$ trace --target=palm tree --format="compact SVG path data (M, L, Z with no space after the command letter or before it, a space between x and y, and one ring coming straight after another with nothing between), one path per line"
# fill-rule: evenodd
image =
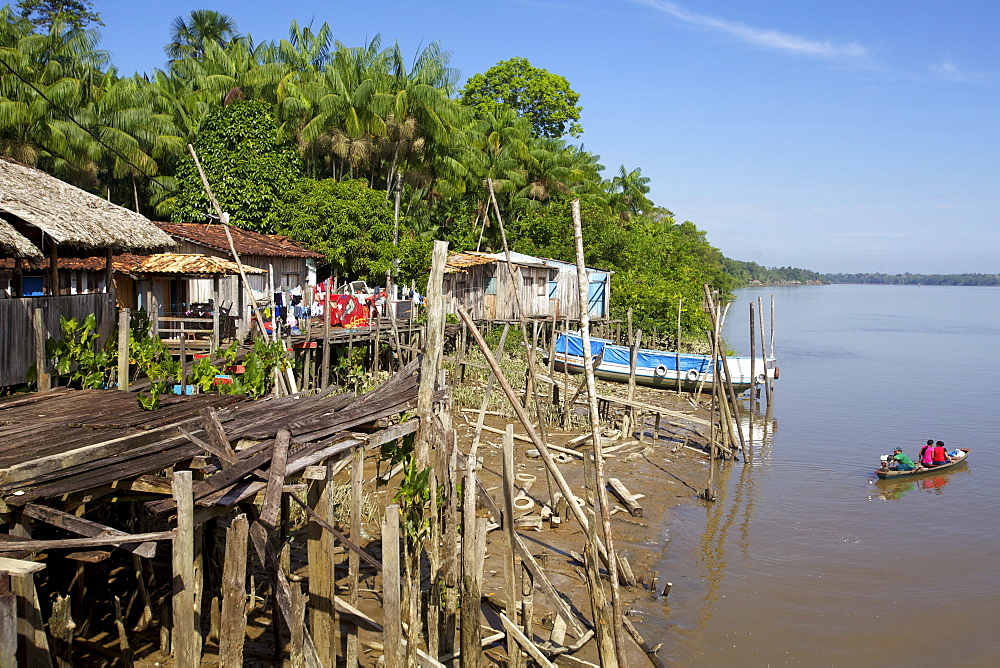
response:
M622 164L619 174L611 180L609 191L612 196L612 205L618 212L623 221L629 220L633 217L651 211L654 205L645 195L651 190L649 186L650 178L641 176L641 169L637 168L630 172Z
M232 17L213 10L193 10L187 20L180 15L171 22L171 42L164 47L167 55L173 62L185 57L200 58L204 56L207 42L214 42L224 46L241 39L236 23Z

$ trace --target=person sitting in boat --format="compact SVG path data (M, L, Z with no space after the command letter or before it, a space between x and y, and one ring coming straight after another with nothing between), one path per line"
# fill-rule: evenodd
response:
M919 457L919 461L922 466L928 467L933 465L935 443L933 439L929 439L925 446L921 447Z
M895 469L899 471L911 471L915 469L915 465L912 459L909 458L902 450L902 449L898 447L894 449L892 459L895 463Z
M945 446L942 441L937 441L933 450L933 466L939 466L948 463L954 459L948 454Z

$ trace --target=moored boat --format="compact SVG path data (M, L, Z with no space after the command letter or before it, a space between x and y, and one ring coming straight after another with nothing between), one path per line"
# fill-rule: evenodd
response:
M879 478L888 480L934 473L953 467L966 461L971 450L967 448L957 448L958 452L963 453L958 457L944 464L927 467L919 465L912 470L906 471L879 468L875 473Z
M679 378L682 391L693 391L702 386L710 390L715 380L712 356L643 349L638 349L636 368L636 383L645 386L668 389L677 389ZM600 378L618 382L629 382L631 353L630 348L604 339L590 338L591 352L595 361L595 375ZM727 366L735 391L740 392L747 390L754 384L754 375L758 384L778 378L778 371L773 358L758 358L751 363L750 357L728 357ZM555 370L582 373L584 369L583 342L580 333L572 333L557 336L553 358Z

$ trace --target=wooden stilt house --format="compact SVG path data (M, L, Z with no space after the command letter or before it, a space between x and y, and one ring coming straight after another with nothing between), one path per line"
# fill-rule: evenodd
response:
M448 312L455 313L458 305L462 305L475 319L490 320L512 320L518 317L518 301L527 317L561 317L579 318L579 294L576 264L511 252L511 271L507 269L506 254L468 251L450 253L444 280L444 291ZM611 271L588 268L588 303L591 316L601 318L608 316Z
M91 313L97 314L99 331L107 333L114 321L113 255L124 253L149 254L172 248L176 243L145 217L66 183L44 172L0 156L0 259L10 260L10 269L0 269L0 386L23 382L28 369L35 361L36 339L44 341L45 334L58 329L60 316L81 318ZM61 257L104 257L104 272L83 295L59 269ZM41 268L40 258L47 258L47 267Z

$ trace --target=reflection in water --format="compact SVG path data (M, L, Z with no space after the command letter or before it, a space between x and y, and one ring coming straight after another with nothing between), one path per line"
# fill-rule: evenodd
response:
M874 484L878 491L869 494L869 500L878 500L891 501L901 499L905 493L918 490L934 494L944 494L943 489L953 477L968 472L967 467L956 468L934 475L928 475L900 480L879 480Z
M719 465L717 486L718 496L716 502L706 502L707 515L705 529L700 541L701 560L705 569L704 580L708 589L702 600L702 608L697 620L697 628L702 631L707 630L727 568L725 548L726 540L734 525L738 527L737 544L743 557L749 558L750 537L749 533L758 494L756 474L757 462L771 458L771 430L764 429L762 424L754 424L754 431L761 427L763 437L755 442L760 446L755 449L754 460L740 464L726 462ZM734 467L739 467L739 476L734 485L729 484ZM732 496L732 503L726 503L730 492Z

